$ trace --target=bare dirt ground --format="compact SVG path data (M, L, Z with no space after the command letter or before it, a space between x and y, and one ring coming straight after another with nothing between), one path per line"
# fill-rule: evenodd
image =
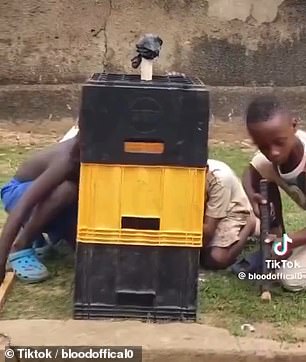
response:
M27 146L43 145L52 143L59 139L72 127L74 123L72 119L68 118L60 121L54 121L44 120L40 122L35 121L11 122L0 120L0 146L16 145ZM210 125L209 136L209 142L212 144L223 144L221 143L231 144L237 146L239 145L243 148L248 148L253 147L242 122L238 120L239 121L229 122L215 121Z
M253 331L249 327L242 330L242 324L238 323L229 325L226 320L217 318L219 317L214 314L207 313L202 315L204 320L200 319L200 323L204 323L206 325L211 325L215 327L228 329L233 335L254 337L257 338L263 338L276 340L281 341L285 341L288 343L296 343L298 344L306 341L306 324L301 321L298 325L291 325L285 322L281 323L272 323L266 322L250 323L247 319L243 322L248 325L253 327Z
M210 124L210 131L209 138L214 140L230 142L235 143L235 142L245 140L243 141L249 140L247 132L245 126L241 120L236 120L232 122L226 122L218 120Z
M18 146L16 145L25 146L31 146L49 144L54 142L62 137L73 125L73 119L64 119L60 121L49 121L47 120L39 122L35 121L14 122L10 122L0 121L0 145L3 146Z

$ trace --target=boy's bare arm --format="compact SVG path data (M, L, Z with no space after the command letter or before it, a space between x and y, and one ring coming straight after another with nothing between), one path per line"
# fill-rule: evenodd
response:
M230 187L224 186L232 180L228 179L227 175L220 175L220 180L212 182L208 188L207 193L207 201L205 205L204 228L203 233L206 246L207 246L214 236L219 223L223 219L227 217L227 210L230 203L231 197L231 191Z
M205 216L205 219L203 233L205 246L207 246L214 236L219 222L220 222L220 219L213 218L208 216Z
M260 181L262 178L258 171L251 165L249 165L247 169L245 171L242 178L242 184L245 191L251 203L254 212L257 217L259 217L259 204L263 201L260 194L258 193Z
M242 180L243 187L250 201L255 215L259 218L260 214L259 205L265 201L259 192L259 187L260 181L262 177L258 171L251 165L245 170L243 175ZM284 231L285 229L283 217L281 197L278 186L275 183L271 182L269 184L269 202L272 202L275 212L276 223L281 226Z
M59 185L66 180L67 176L70 171L70 165L67 157L64 156L62 159L52 165L35 180L20 200L20 201L14 210L10 213L4 226L0 238L0 268L5 265L11 247L24 221L36 204L40 202L50 194ZM0 274L0 283L2 282L1 277L1 271Z

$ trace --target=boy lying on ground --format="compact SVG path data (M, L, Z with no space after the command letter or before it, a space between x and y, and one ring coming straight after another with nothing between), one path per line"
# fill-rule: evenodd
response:
M255 214L258 216L259 203L262 201L259 194L259 183L261 178L265 178L270 182L269 195L269 202L273 204L276 219L274 224L275 234L280 238L276 241L281 241L281 236L285 232L279 187L289 195L302 209L306 210L306 133L297 129L297 122L287 108L283 106L277 98L269 96L256 98L248 107L246 119L247 128L250 135L260 151L255 155L244 175L243 184L254 210ZM300 266L295 268L282 267L276 271L283 274L282 285L287 289L293 291L306 290L306 229L288 234L292 241L288 246L288 251L281 258L296 262ZM299 279L297 275L304 276Z
M15 175L1 190L1 199L9 215L0 236L0 285L4 278L7 259L19 279L30 282L37 282L45 279L49 276L47 269L39 260L32 246L34 240L45 232L56 240L62 238L74 244L76 231L79 170L80 166L79 153L79 141L78 136L64 142L56 144L36 153L28 160L21 164Z
M201 263L203 267L211 269L224 269L233 264L243 249L249 236L254 235L256 224L256 219L254 215L250 204L239 179L231 168L223 162L209 159L208 162L208 171L206 183L206 187L205 218L203 248L201 255Z

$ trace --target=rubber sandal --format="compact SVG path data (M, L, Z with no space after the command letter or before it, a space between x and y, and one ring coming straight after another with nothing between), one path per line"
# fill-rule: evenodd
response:
M260 273L262 265L261 254L260 250L246 256L242 258L231 266L230 268L231 272L237 275L241 272L250 273Z
M16 276L21 280L25 282L32 283L43 281L49 277L49 273L47 269L38 259L33 248L29 248L31 249L26 249L16 252L9 254L8 260L11 267L15 272Z

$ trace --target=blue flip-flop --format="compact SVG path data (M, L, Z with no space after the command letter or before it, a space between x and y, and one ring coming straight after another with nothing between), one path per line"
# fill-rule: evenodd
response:
M9 254L8 261L10 266L13 270L18 279L28 283L36 283L45 280L49 277L49 273L46 267L41 263L37 257L33 248L29 248L31 249L26 249L16 252Z
M262 266L262 258L260 250L255 252L250 254L244 257L243 257L235 263L230 267L231 272L237 275L241 272L250 273L260 273Z

